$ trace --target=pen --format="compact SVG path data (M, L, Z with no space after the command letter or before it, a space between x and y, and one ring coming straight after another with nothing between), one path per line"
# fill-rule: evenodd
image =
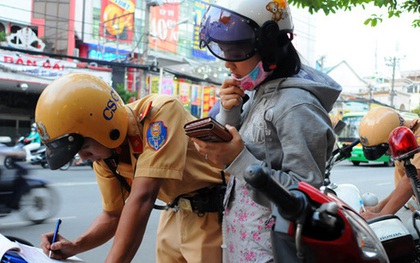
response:
M51 243L52 244L56 242L57 237L59 229L59 227L62 221L61 219L58 219L56 225L53 237ZM50 248L49 256L51 259L52 251Z

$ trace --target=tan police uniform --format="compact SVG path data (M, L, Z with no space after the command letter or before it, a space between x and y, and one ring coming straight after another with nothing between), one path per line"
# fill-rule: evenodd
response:
M222 183L221 168L209 162L197 152L192 141L185 134L183 127L184 123L196 119L184 109L182 103L173 96L159 95L150 95L126 106L130 117L127 137L129 144L132 165L119 162L117 172L123 176L131 184L133 177L146 177L164 179L157 198L167 203L174 201L180 195L193 195L196 190ZM202 262L221 262L221 253L222 235L218 212L208 212L203 214L189 211L181 208L178 212L173 209L162 211L157 236L157 263L181 262L197 263ZM107 211L117 211L121 210L128 192L123 189L118 180L102 160L94 165L97 176L97 180L101 191L103 208ZM152 103L151 111L147 112L148 104Z

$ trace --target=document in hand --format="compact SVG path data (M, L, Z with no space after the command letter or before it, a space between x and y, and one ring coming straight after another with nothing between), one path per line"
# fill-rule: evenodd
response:
M84 262L84 261L74 256L65 260L60 261L49 258L41 249L23 244L16 241L15 242L11 241L6 237L0 233L0 257L2 263L5 256L15 256L16 254L21 257L24 261L22 262L33 263L41 263L64 262ZM20 262L18 261L10 261L13 262ZM4 261L7 262L9 261Z

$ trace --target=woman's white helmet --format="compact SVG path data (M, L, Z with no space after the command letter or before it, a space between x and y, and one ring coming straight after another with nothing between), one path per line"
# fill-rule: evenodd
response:
M203 17L200 30L200 48L208 47L211 53L220 59L227 61L243 61L253 56L261 47L261 35L263 31L265 35L270 34L271 26L266 30L267 24L279 26L277 31L289 33L293 33L293 25L292 18L289 6L286 0L218 0L215 5L211 5ZM230 47L236 50L230 53Z

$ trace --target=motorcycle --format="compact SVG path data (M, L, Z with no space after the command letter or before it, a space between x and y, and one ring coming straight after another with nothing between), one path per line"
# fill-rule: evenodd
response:
M25 139L24 137L20 137L16 144L10 149L10 154L7 154L4 158L4 166L8 169L14 169L15 167L15 163L18 162L22 162L26 161L26 153L23 148L27 143L26 144ZM44 168L48 168L49 167L46 159L46 147L42 145L40 148L35 149L30 152L33 156L33 157L29 163L33 165L40 165Z
M381 242L365 220L355 211L324 187L320 190L304 182L300 182L287 188L281 185L278 180L273 178L268 168L260 165L252 165L248 167L244 179L249 185L264 195L273 204L272 215L276 219L276 223L273 227L271 238L273 251L274 261L295 263L310 262L318 263L331 262L349 263L360 262L390 262ZM279 222L281 217L290 222L287 234L278 230L285 222ZM290 246L290 241L294 241L294 246Z
M351 153L353 148L360 143L360 139L357 139L349 144L340 145L336 144L336 147L333 151L329 159L326 164L324 179L324 185L336 195L343 201L347 204L351 206L355 211L359 211L366 206L373 206L378 203L378 199L375 194L369 193L365 193L362 195L354 184L336 184L332 182L330 177L332 168L338 163L342 161L351 157ZM346 124L342 121L338 121L334 128L334 133L338 136L345 126Z
M59 205L59 197L55 190L50 187L45 181L37 179L28 178L28 170L17 163L14 163L16 170L11 171L5 170L6 172L0 169L0 217L4 217L15 211L19 213L22 218L37 224L41 223L48 219L53 217L58 211Z
M13 169L16 167L15 162L26 162L26 152L22 149L26 144L23 136L18 141L15 146L11 147L7 147L10 149L5 150L2 148L1 152L5 153L4 162L3 161L4 166L8 169ZM46 157L46 146L41 144L40 148L30 151L33 156L28 164L35 165L40 165L45 169L49 167ZM60 166L60 170L65 170L69 169L72 164L72 160L61 167Z
M414 240L416 235L411 229L404 224L398 216L394 215L388 215L369 220L367 222L369 226L380 240L389 258L390 262L403 263L420 262L420 246L415 244ZM327 189L355 211L358 212L365 209L366 206L375 206L378 202L378 198L372 193L365 193L361 195L357 187L352 184L335 184L330 181L331 170L335 164L350 157L353 147L357 145L361 140L357 139L351 143L337 148L333 151L331 158L327 161L324 184ZM338 135L339 129L336 133Z
M388 215L365 221L358 213L366 204L366 199L361 197L356 187L346 183L343 188L351 191L340 191L340 185L335 185L328 179L333 165L351 154L351 150L359 141L335 149L331 158L327 164L325 185L319 190L303 182L286 189L273 178L267 168L259 166L250 167L245 179L251 186L265 195L273 204L273 216L277 218L282 217L292 222L292 226L287 233L281 233L274 225L272 237L273 249L275 260L288 259L284 262L394 262L402 263L420 262L420 244L419 240L420 232L420 211L413 212L411 229L406 227L396 215ZM416 152L412 152L401 157L396 154L392 156L395 160L405 160L406 172L412 183L416 199L420 201L420 182L417 178L417 169L408 162ZM400 156L407 144L401 140L390 142L390 148L399 146ZM291 238L295 240L295 247L287 246L286 240L290 240ZM414 134L411 141L418 147ZM378 201L375 195L374 202L367 205L373 205ZM420 152L420 147L415 150ZM367 200L372 200L372 195ZM350 234L345 232L350 229Z

